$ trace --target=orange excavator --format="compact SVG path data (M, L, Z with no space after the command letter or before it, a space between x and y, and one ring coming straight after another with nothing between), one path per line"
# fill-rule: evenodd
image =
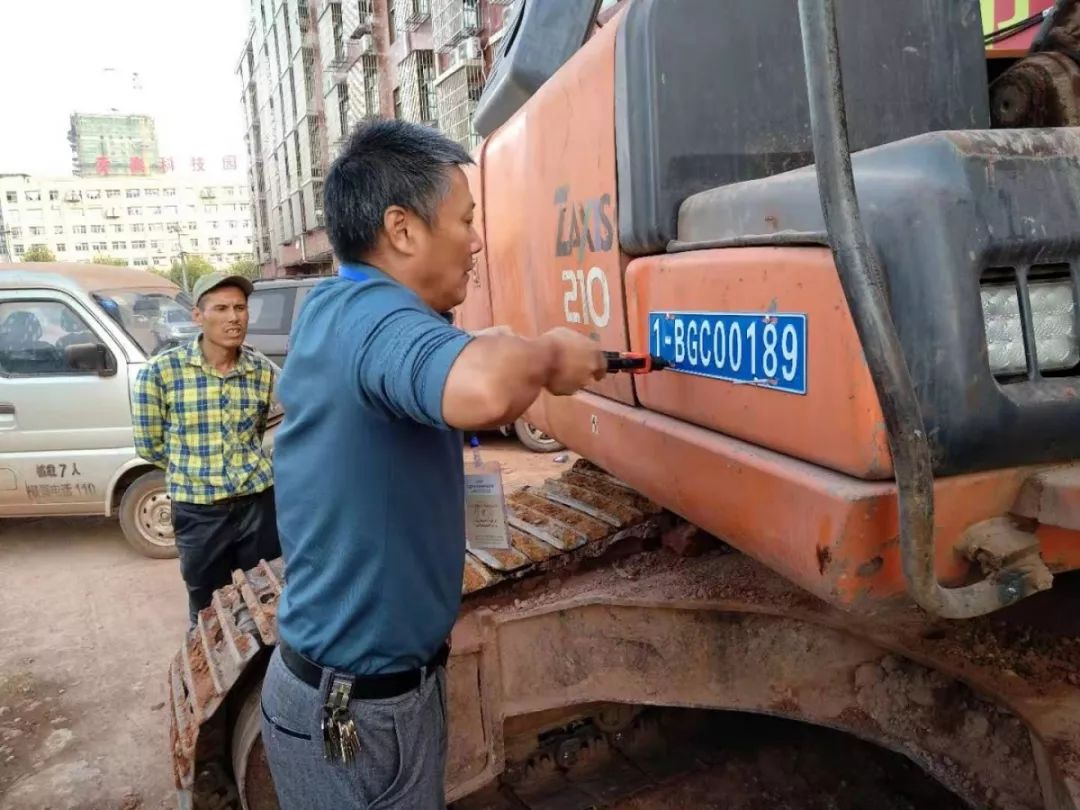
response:
M616 374L573 398L540 397L527 418L584 458L561 476L507 497L512 549L469 549L451 660L448 799L460 807L610 807L663 772L673 741L656 730L663 712L720 710L773 715L838 730L901 753L969 807L1076 809L1080 803L1080 645L1074 571L1080 564L1080 12L1077 0L1024 3L1026 15L990 1L650 0L518 3L474 120L483 140L469 173L485 244L457 321L467 329L503 323L528 336L564 324L591 335L607 350L658 360L659 373ZM276 807L259 736L258 694L283 576L281 561L268 561L217 593L171 667L173 762L182 805Z

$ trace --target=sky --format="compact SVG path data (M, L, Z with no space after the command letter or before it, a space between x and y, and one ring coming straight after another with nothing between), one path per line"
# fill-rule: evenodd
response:
M189 169L192 156L204 156L208 170L225 155L236 155L241 166L245 164L241 86L236 71L249 23L249 0L51 0L47 2L0 0L0 173L22 172L34 174L70 175L71 151L67 139L70 113L107 111L110 106L155 117L161 156L174 157L177 172ZM140 95L132 91L132 73L138 73L143 87Z

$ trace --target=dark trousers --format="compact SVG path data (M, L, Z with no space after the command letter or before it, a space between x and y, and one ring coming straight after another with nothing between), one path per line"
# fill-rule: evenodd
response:
M271 560L281 555L277 529L273 487L260 493L207 505L172 502L172 519L182 575L188 590L190 622L195 625L199 610L210 605L213 591L230 583L233 569L251 569L262 559Z

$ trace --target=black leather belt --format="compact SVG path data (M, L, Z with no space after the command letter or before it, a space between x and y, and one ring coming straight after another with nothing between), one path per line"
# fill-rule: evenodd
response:
M375 675L356 676L351 695L351 699L371 700L393 698L418 688L422 684L425 673L429 674L439 667L445 666L449 656L450 649L448 644L444 644L425 667L394 673ZM279 646L282 660L291 673L312 688L319 689L322 682L322 674L325 668L290 647L283 641L279 640Z

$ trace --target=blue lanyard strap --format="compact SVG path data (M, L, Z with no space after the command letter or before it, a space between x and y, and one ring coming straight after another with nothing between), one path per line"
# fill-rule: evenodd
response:
M357 282L361 282L369 280L370 276L358 267L344 264L339 266L339 275L343 278Z

